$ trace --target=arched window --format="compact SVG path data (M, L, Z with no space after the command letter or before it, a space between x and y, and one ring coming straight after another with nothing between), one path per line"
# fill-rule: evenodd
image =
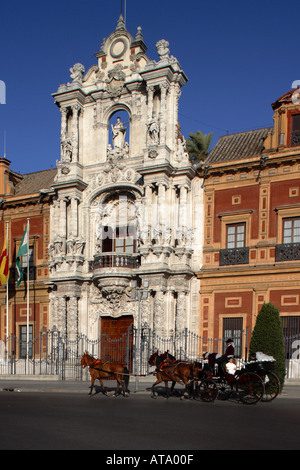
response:
M124 191L109 197L103 204L103 214L99 222L98 227L97 239L100 241L101 251L103 253L128 254L128 255L136 253L137 247L137 229L136 208L135 201L130 194Z

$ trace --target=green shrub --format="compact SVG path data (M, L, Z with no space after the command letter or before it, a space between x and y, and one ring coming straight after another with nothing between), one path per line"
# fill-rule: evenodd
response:
M257 317L250 344L249 350L250 354L260 351L267 355L273 356L276 361L276 367L274 371L280 381L282 389L284 384L285 372L285 354L283 338L283 333L279 310L275 306L270 303L264 303L264 304Z

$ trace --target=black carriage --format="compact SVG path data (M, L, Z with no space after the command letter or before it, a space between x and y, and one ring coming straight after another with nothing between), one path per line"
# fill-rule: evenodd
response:
M239 370L234 374L228 374L223 370L216 374L204 366L204 370L206 373L206 378L202 376L196 388L196 397L201 399L203 401L210 402L214 401L218 396L221 399L227 399L231 397L235 397L243 403L246 404L254 404L260 401L263 397L265 391L264 384L262 377L255 372L244 369Z
M260 377L263 383L264 387L264 393L262 399L265 402L269 402L275 399L280 392L280 381L278 377L274 372L276 365L276 361L251 361L245 364L245 371L254 373Z

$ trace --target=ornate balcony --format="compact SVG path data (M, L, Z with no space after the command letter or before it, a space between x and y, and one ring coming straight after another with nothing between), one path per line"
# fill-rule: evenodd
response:
M300 243L288 243L284 244L276 245L275 257L275 261L278 262L285 261L300 260Z
M94 255L94 259L90 264L90 269L92 272L94 281L105 296L113 296L117 295L117 297L123 294L130 285L132 278L135 274L134 270L140 266L140 256L137 254L132 254L109 252L104 253L98 253Z
M234 265L247 264L249 263L249 247L241 247L243 248L228 249L224 249L220 250L220 254L219 265L222 266Z

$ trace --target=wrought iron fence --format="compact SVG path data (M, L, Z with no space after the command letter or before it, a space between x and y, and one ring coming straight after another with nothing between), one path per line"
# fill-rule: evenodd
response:
M111 339L106 335L102 335L96 340L91 340L84 335L78 335L76 339L71 341L55 328L50 331L42 330L37 338L31 340L28 348L24 348L24 342L12 334L4 341L0 341L0 375L25 375L56 376L62 380L88 380L88 371L83 370L80 364L82 354L87 351L94 357L107 361L120 361L125 362L132 375L149 375L151 371L148 362L150 355L157 350L162 353L167 350L179 360L202 361L204 352L224 352L226 338L210 338L202 337L186 329L180 333L166 338L159 336L149 328L141 328L140 333L134 328L129 328L127 332L117 339ZM284 341L286 353L286 369L288 378L300 378L300 335L291 337L285 337ZM238 337L232 339L238 343L239 358L242 361L247 359L251 337L251 330L243 330ZM29 355L23 356L24 349L29 350Z

